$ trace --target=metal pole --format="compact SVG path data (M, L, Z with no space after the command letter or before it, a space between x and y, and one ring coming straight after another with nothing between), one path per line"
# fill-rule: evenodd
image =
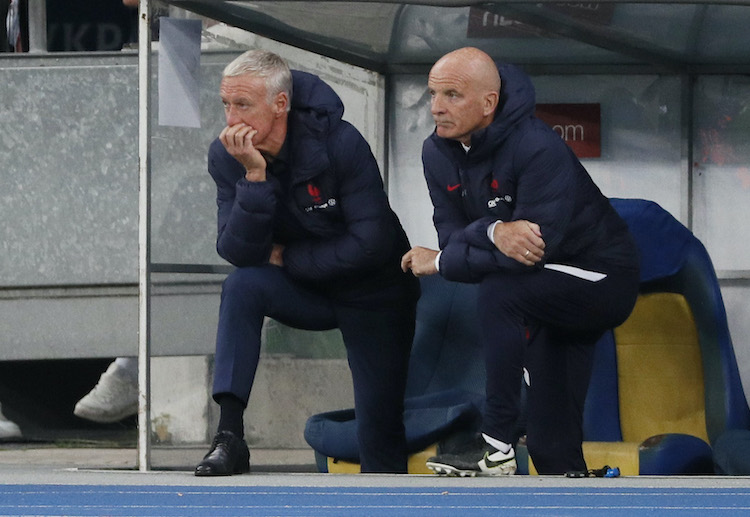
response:
M47 31L46 4L45 0L29 0L28 5L29 53L43 53L47 52Z
M682 194L687 201L687 206L683 214L686 225L693 232L695 228L694 213L695 171L695 150L694 143L695 133L694 129L695 119L695 105L694 100L697 77L693 73L681 74L682 107L681 105L682 114L681 118L682 122L682 138L683 142L682 157L683 170L686 180L686 192Z
M151 469L150 446L150 332L151 327L150 296L151 284L150 230L151 220L150 187L151 161L150 144L151 24L151 12L149 0L139 0L138 48L139 98L139 276L139 327L138 372L139 405L138 414L138 465L140 471L147 471Z

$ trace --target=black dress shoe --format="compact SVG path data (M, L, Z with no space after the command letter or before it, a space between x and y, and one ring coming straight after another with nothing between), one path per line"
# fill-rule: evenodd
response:
M250 455L248 447L245 441L239 438L233 433L229 431L220 431L215 435L211 449L204 457L195 470L195 476L227 476L235 474L245 473L250 471L250 467L249 463Z

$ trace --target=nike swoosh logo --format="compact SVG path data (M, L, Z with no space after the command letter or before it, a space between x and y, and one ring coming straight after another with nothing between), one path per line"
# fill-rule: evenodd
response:
M484 458L485 464L487 468L491 468L496 467L508 461L508 459L506 459L498 461L494 461L489 458L489 452L485 452Z
M447 185L447 190L450 192L454 191L460 187L461 185L462 184L458 184L454 185Z

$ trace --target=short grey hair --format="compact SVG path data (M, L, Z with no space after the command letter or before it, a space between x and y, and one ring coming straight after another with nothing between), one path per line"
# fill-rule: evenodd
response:
M227 65L223 71L223 77L235 77L247 74L264 78L266 83L269 104L279 92L287 92L291 105L292 91L292 78L290 69L284 59L272 52L260 49L254 49L245 52Z

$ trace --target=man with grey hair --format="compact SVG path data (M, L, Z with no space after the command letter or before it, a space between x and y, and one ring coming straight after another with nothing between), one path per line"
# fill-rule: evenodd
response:
M227 124L208 151L208 169L217 186L218 224L217 252L237 268L223 283L216 347L213 395L221 410L217 433L209 452L195 469L197 476L230 475L249 471L249 453L244 434L243 417L259 360L261 328L266 316L293 327L314 330L341 329L353 381L361 470L365 472L407 472L407 459L403 417L403 399L419 289L418 280L400 270L400 258L410 247L406 236L386 197L376 161L360 132L342 118L344 107L336 93L316 75L290 70L280 56L261 50L247 51L226 67L220 89Z

